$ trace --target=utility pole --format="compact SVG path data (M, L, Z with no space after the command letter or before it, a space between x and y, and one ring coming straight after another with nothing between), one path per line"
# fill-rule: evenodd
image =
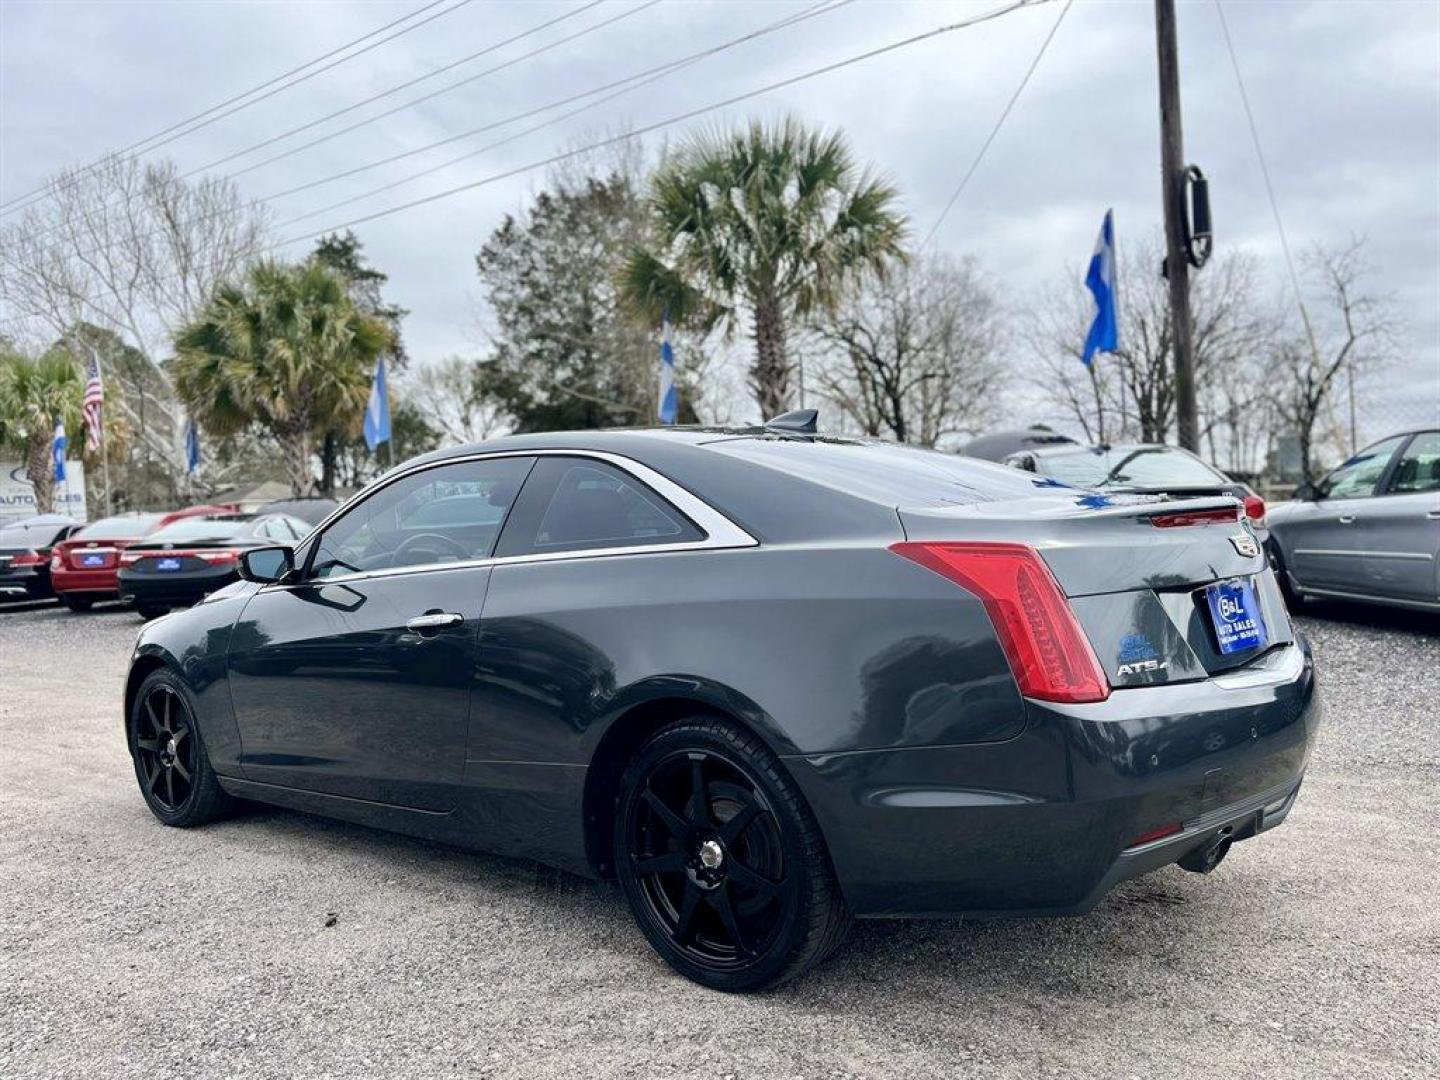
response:
M1161 130L1162 182L1166 243L1166 261L1175 352L1175 369L1178 439L1182 447L1193 452L1198 452L1198 429L1194 374L1193 330L1190 316L1187 244L1186 186L1178 66L1178 51L1174 0L1155 0Z

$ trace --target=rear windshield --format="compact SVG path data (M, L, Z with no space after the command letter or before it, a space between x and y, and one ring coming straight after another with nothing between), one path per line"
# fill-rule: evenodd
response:
M1209 486L1228 482L1206 464L1184 452L1169 447L1112 447L1108 449L1086 448L1071 452L1048 453L1036 459L1038 471L1076 486L1096 488L1137 486L1146 487L1170 485Z
M248 517L215 519L209 518L195 518L183 519L166 526L145 538L147 544L184 543L231 540L249 533L254 519Z
M1032 475L1011 468L963 456L882 442L818 439L814 441L760 437L745 437L706 444L709 448L779 470L866 499L896 506L963 505L1026 497L1045 484Z
M96 540L135 539L141 537L161 519L161 514L136 514L101 519L85 527L72 536L71 539Z

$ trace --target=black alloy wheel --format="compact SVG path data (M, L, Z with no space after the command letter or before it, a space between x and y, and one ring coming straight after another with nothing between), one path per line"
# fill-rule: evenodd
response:
M615 836L617 870L638 923L661 955L683 974L715 989L751 990L785 981L823 959L839 942L849 923L817 825L778 761L759 740L724 721L706 718L666 728L643 747L626 772Z
M180 680L163 668L147 677L136 696L128 725L129 744L141 793L152 812L165 824L184 827L201 824L228 810L232 800L221 790L208 760L189 699Z

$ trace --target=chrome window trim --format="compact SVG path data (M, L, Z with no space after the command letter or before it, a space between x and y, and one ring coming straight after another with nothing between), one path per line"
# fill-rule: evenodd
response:
M318 543L322 534L335 522L394 483L421 472L474 461L521 457L573 457L600 461L610 465L647 486L692 521L705 534L704 539L618 546L608 548L578 549L387 568L265 586L259 591L337 584L375 578L517 564L705 550L734 549L759 546L756 539L696 495L643 463L610 451L541 449L473 453L420 464L388 477L363 492L364 497L337 507L297 548L297 565L308 563L311 553L307 549L300 558L298 548Z

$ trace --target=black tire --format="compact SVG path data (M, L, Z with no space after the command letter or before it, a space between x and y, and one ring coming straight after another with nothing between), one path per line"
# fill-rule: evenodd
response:
M1292 612L1298 612L1303 608L1307 599L1293 588L1280 549L1272 542L1268 547L1269 558L1272 569L1275 574L1288 610Z
M166 668L153 671L141 684L127 720L127 742L142 796L155 817L168 826L187 827L202 825L223 815L231 809L235 800L221 789L204 747L190 696L182 681Z
M147 621L169 613L170 608L164 605L146 604L136 602L136 610L141 618Z
M88 612L94 604L94 600L86 597L79 597L69 594L61 593L59 597L63 605L72 612L77 613Z
M717 991L751 991L779 985L820 963L841 944L851 923L817 822L776 756L757 737L718 717L695 717L664 728L641 747L623 773L612 846L617 875L638 925L657 952L680 974Z

